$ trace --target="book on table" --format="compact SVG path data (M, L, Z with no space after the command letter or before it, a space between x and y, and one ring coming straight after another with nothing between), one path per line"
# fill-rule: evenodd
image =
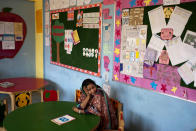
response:
M75 120L75 118L67 114L68 115L66 115L52 119L51 121L59 125L60 125L64 124L73 120Z

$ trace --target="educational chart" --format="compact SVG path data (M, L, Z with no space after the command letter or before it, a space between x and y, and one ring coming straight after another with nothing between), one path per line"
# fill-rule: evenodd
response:
M113 80L119 81L125 83L135 86L155 91L164 94L173 96L191 101L196 102L196 25L194 24L196 21L196 0L190 0L172 1L164 0L116 0L115 30L113 63Z
M51 23L51 63L71 69L92 75L96 76L100 76L100 67L101 45L101 22L102 14L101 3L89 5L58 10L50 11Z

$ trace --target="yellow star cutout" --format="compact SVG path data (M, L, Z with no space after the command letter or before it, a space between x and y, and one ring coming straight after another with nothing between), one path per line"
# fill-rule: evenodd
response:
M116 24L118 28L121 23L120 22L120 21L121 20L116 20Z
M144 2L146 5L147 6L150 4L151 0L145 0Z
M116 55L120 54L120 50L117 48L116 47L114 52Z
M177 89L177 87L172 87L171 91L174 92L174 95Z
M115 77L115 80L118 80L117 74L113 76Z

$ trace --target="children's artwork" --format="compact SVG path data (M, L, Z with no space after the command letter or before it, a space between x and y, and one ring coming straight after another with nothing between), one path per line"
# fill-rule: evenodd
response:
M109 16L110 9L109 8L105 8L104 10L103 8L103 15L104 19L112 19L112 16Z
M74 19L74 10L71 10L67 12L67 21L73 21Z
M153 34L148 45L148 49L149 48L153 49L157 51L156 60L157 61L160 55L165 44L165 42L158 37L160 36L154 35Z
M157 80L157 64L155 64L151 66L148 65L144 63L143 72L144 79L145 78L155 80Z
M166 50L162 50L161 55L159 57L159 62L160 64L164 64L168 65L169 63L169 58L168 54Z
M77 19L76 27L81 27L83 22L83 17L82 19L83 11L80 12L80 10L78 10Z
M92 13L84 13L83 16L83 28L99 28L99 20L100 16L99 18L99 12L94 12Z
M2 50L14 50L15 48L15 41L4 41L3 39L2 44Z
M103 4L105 5L109 5L114 3L114 0L103 0Z
M66 115L59 117L56 118L51 120L53 122L59 125L61 125L76 119L76 118L73 117L67 114L68 115Z
M167 25L167 28L173 28L173 32L175 33L172 33L176 36L181 36L182 33L188 21L190 16L191 16L192 12L190 11L177 6L175 6L175 8L172 14L171 15L171 16Z
M178 68L178 72L182 78L183 80L187 85L194 81L195 83L196 81L195 82L194 80L195 76L196 66L196 57L192 58L192 59L188 61L180 67Z
M165 18L170 18L171 15L174 9L174 7L164 7L164 12Z
M153 34L159 33L161 30L161 29L166 27L165 17L164 14L163 7L161 6L159 7L158 7L148 12L149 19L151 28Z
M4 33L7 34L14 34L14 22L4 22L4 27L5 25L4 29Z
M131 8L130 10L129 25L143 25L143 20L144 12L144 8Z
M187 30L187 31L184 38L183 43L193 46L195 49L196 47L196 32L193 32L189 30Z
M73 33L73 37L74 45L77 45L80 41L80 40L77 30L74 30Z
M179 74L178 75L177 67L173 67L168 65L157 64L157 79L160 83L172 86L180 86L180 82L181 78Z
M19 22L15 22L14 25L14 31L15 37L15 41L22 41L23 39L23 24Z
M180 4L180 0L163 0L163 5L171 5Z
M144 59L144 63L150 66L152 66L153 65L155 60L156 60L157 51L151 48L147 48L146 52L145 53Z
M59 13L54 13L56 14L52 14L52 19L55 19L53 20L58 19L59 19Z
M132 26L125 25L122 27L121 44L121 49L120 62L123 63L123 71L120 71L124 74L131 75L137 77L143 77L143 65L144 57L146 49L146 39L147 27L146 25L142 25Z
M164 40L171 40L173 37L173 29L171 28L162 28L161 31L161 39Z
M15 35L11 34L4 34L3 37L3 39L1 40L6 41L14 41L15 39Z
M129 9L123 9L122 14L122 25L129 25Z
M72 50L74 40L73 42L73 40L72 33L73 35L73 30L65 30L65 34L64 45L64 50L66 50L68 55L69 54L70 54Z
M104 67L107 72L109 72L109 66L110 60L108 56L104 56L103 60L104 58Z

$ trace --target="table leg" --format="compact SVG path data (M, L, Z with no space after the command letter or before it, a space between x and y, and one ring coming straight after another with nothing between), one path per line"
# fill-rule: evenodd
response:
M13 92L11 95L10 93L11 103L11 111L14 111L15 109L15 94Z
M40 89L41 101L42 103L43 101L43 89Z
M32 104L32 91L28 92L30 93L30 104Z

